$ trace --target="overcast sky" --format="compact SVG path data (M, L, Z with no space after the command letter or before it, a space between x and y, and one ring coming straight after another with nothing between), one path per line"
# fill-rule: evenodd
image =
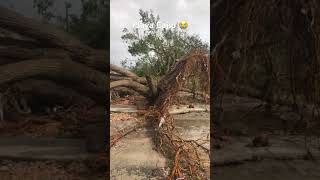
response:
M126 27L131 31L133 24L138 22L140 18L138 13L139 9L148 10L152 9L154 13L159 15L161 23L176 23L182 20L188 21L189 25L187 31L191 34L198 34L200 37L202 39L208 43L210 42L210 0L129 0L111 0L110 9L111 16L110 27L110 51L111 63L114 64L120 65L120 61L125 60L127 57L129 61L135 59L129 55L127 45L121 40L122 30Z

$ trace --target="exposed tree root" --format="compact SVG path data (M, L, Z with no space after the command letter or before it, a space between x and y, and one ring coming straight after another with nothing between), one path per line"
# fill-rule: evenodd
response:
M161 80L158 85L158 95L155 103L155 107L150 109L146 116L147 121L150 122L155 131L155 143L159 148L162 153L170 158L174 158L171 174L167 179L173 179L187 177L194 179L207 179L205 173L204 167L199 155L198 145L192 141L187 141L180 137L174 130L174 119L169 113L168 109L172 103L173 99L181 89L186 80L195 72L197 71L204 75L201 81L208 82L209 68L209 64L208 57L205 53L198 49L193 50L178 62L174 68L165 76Z

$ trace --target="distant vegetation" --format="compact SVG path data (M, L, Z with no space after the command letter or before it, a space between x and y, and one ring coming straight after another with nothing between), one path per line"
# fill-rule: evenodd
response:
M63 16L57 15L52 8L54 4L55 0L33 0L33 6L37 11L37 12L44 22L52 23L56 23L60 25L67 31L75 35L81 40L87 44L95 48L109 48L109 3L107 3L107 0L81 0L82 6L82 11L80 15L70 14L68 9L72 8L72 4L65 0L65 15Z

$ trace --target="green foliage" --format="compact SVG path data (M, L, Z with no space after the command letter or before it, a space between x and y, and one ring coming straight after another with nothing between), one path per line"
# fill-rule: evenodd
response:
M81 39L89 45L96 48L109 48L109 4L107 4L107 0L82 0L82 13L79 17L72 15L71 18L70 31Z
M130 69L139 75L161 76L167 73L173 65L177 59L181 58L184 55L192 48L201 48L209 51L208 43L202 41L198 35L192 35L188 34L185 30L181 30L177 27L168 29L161 27L159 27L160 23L160 17L153 14L152 10L148 11L144 11L140 9L139 12L141 24L149 28L146 29L141 29L135 28L130 31L126 28L123 29L123 34L122 39L128 46L128 51L132 56L137 57L136 65L130 66ZM128 66L125 62L122 63Z

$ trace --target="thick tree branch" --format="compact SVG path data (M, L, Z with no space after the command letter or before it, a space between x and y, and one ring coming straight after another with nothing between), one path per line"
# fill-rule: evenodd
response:
M110 70L123 75L129 77L135 81L136 81L142 84L147 84L147 83L146 79L138 77L137 75L133 73L126 69L119 67L115 65L110 64Z
M127 87L132 89L136 91L145 96L148 96L149 94L149 89L145 86L132 80L120 80L118 81L114 81L110 83L110 88L112 89L118 87Z
M1 46L0 44L0 57L11 58L13 63L14 62L18 59L20 60L31 59L47 58L51 58L64 59L69 58L68 52L65 51L61 49L51 48L42 48L44 49L38 48L23 48L16 46Z
M106 89L107 77L102 73L93 69L89 68L82 64L78 63L65 59L37 59L33 60L26 60L22 62L14 63L0 66L0 85L6 83L14 82L35 77L40 78L50 79L56 81L62 82L87 93L91 97L96 99L100 99L106 95Z
M83 63L93 68L98 69L104 72L107 68L107 51L97 51L85 45L75 38L63 31L51 25L47 24L42 24L30 18L25 17L17 13L6 8L0 6L0 27L18 33L28 36L43 43L53 47L61 48L67 51L71 54L73 60Z

